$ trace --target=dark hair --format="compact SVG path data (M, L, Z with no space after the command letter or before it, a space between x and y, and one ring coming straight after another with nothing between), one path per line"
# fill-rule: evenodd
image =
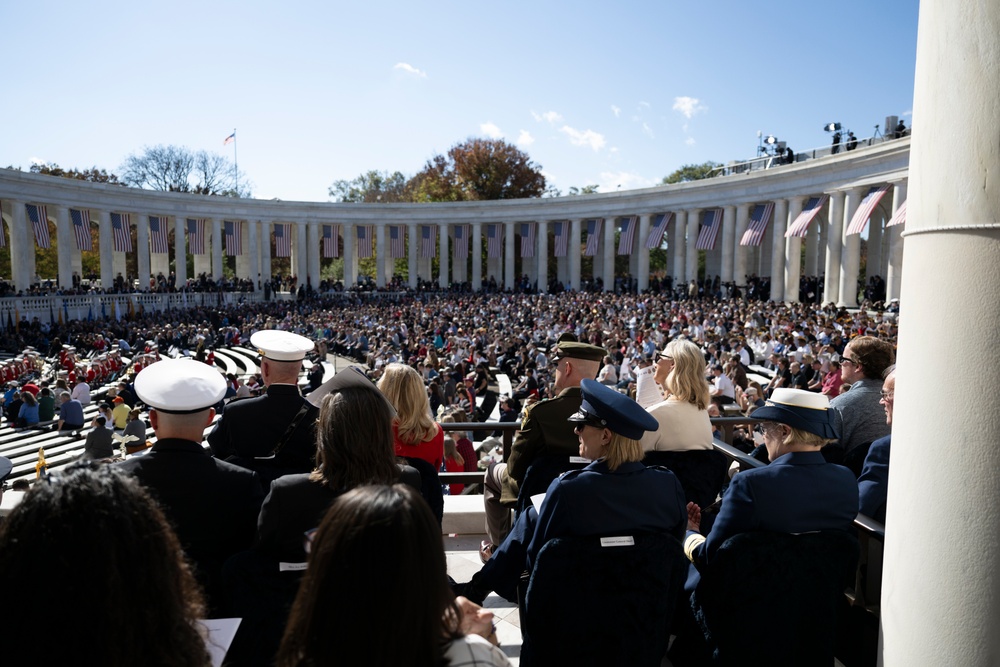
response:
M886 341L870 336L862 336L850 341L849 345L862 369L863 375L870 379L882 379L884 370L895 362L895 352L893 346Z
M389 404L377 390L357 387L348 387L325 397L321 406L317 427L317 469L310 477L316 481L322 481L335 491L350 489L365 484L392 484L398 479L399 473L395 460L392 426L393 415Z
M182 555L180 544L158 506L134 479L110 465L79 463L37 481L0 527L0 588L8 600L32 600L0 622L0 641L8 664L34 664L42 654L48 664L97 664L115 667L141 664L166 667L210 664L204 643L193 622L204 615L203 597ZM113 627L119 630L112 639L106 635Z
M404 485L399 485L359 487L339 497L328 510L314 538L308 568L293 606L277 658L278 667L333 664L412 665L440 665L446 642L461 635L457 628L458 611L448 582L439 524L418 492ZM380 594L372 591L372 583L377 581Z

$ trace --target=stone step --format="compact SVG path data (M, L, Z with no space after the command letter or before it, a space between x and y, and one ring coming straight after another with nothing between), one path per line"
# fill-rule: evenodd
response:
M482 495L446 495L444 499L444 510L442 526L442 534L449 535L482 534L485 529L485 513Z

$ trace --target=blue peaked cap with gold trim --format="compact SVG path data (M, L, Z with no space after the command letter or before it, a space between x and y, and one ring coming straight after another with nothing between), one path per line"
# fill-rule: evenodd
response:
M586 379L581 382L582 401L580 410L567 419L572 422L584 422L594 420L601 422L606 428L627 438L639 440L645 431L655 431L659 426L658 421L632 399L594 380Z

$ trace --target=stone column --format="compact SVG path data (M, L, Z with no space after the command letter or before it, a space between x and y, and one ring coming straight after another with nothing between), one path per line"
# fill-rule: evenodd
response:
M548 289L548 276L549 272L548 265L548 230L546 221L539 221L537 224L537 253L538 257L537 268L537 284L539 293L547 293Z
M736 241L735 234L736 212L736 207L732 205L724 206L723 212L722 231L722 261L720 274L720 278L723 283L732 282L733 278L735 246Z
M789 303L795 303L799 301L799 289L801 274L801 237L796 237L785 238L785 255L786 259L784 279L784 302ZM803 209L804 197L789 197L789 208L786 228L791 225Z
M772 224L772 235L770 273L770 300L777 302L784 302L785 292L785 252L786 240L784 236L788 223L788 199L776 199L774 203L774 212Z
M187 283L187 245L184 241L185 233L187 226L187 218L178 215L174 220L174 276L178 290ZM101 283L105 284L104 271L105 243L104 239L107 235L105 229L111 234L111 217L107 211L99 211L100 221L101 253ZM107 238L108 274L111 279L111 238Z
M818 276L818 268L819 232L823 225L824 212L822 209L813 220L808 229L806 237L806 250L804 272L806 276ZM829 200L824 206L824 210L828 213L829 209Z
M272 277L271 260L271 221L260 220L260 252L261 262L260 271L263 280L268 280Z
M583 229L583 219L576 218L570 221L570 235L567 252L568 254L570 270L569 287L572 290L580 290L581 284L581 241Z
M376 236L375 240L376 244L376 287L383 288L386 284L386 260L391 255L386 243L386 230L384 222L376 225Z
M26 290L30 287L31 275L33 268L28 260L34 258L34 238L29 232L29 225L24 201L9 200L11 208L11 222L10 227L12 279L17 290Z
M504 241L504 278L503 282L505 289L512 290L514 286L514 239L516 222L508 221L503 224L503 228L505 232Z
M262 279L262 275L260 269L258 243L258 226L256 221L247 219L243 225L247 231L247 248L249 255L249 277L254 286L254 290L259 289L258 285L258 281Z
M149 230L149 215L134 213L132 215L136 222L137 262L137 278L139 281L139 289L148 289L150 283L151 271L150 253Z
M675 212L674 231L674 277L675 285L680 282L686 280L686 267L685 262L686 238L688 215L687 211L679 210Z
M846 235L846 228L858 208L864 189L860 188L855 188L848 191L843 219L844 233L842 241L843 245L841 258L840 297L837 306L857 307L857 283L860 267L860 234Z
M72 249L75 245L75 233L72 231L68 207L55 205L54 210L56 222L56 229L58 285L63 288L72 288Z
M698 259L697 238L699 234L700 226L701 209L692 209L687 212L687 232L685 260L685 281L698 280Z
M602 279L604 287L604 291L614 291L615 267L615 257L616 249L614 241L615 239L615 231L618 219L615 215L605 219L605 224L603 232L603 247L602 251L603 263Z
M638 289L640 293L649 288L649 257L650 251L646 246L646 242L649 235L649 229L652 218L652 214L643 214L639 216L638 225L638 238L636 241L638 256L638 265L636 277Z
M222 229L222 220L216 218L206 219L205 225L210 231L211 253L211 277L218 282L223 276L223 252Z
M742 288L746 285L748 251L747 247L739 244L748 226L751 204L747 203L742 203L736 209L736 221L734 238L733 267L732 271L733 275L733 281Z
M418 276L417 261L418 237L418 225L412 222L407 225L408 233L408 286L412 289L416 289Z
M840 264L843 245L844 214L845 192L841 191L830 193L829 224L827 228L827 239L825 260L824 303L838 303L840 299Z
M893 450L889 474L883 590L881 602L881 665L989 665L998 663L1000 643L996 630L1000 617L1000 524L995 513L1000 503L996 472L1000 456L994 437L1000 427L1000 404L991 399L998 387L1000 348L996 344L996 323L1000 318L1000 272L995 271L1000 249L1000 181L996 167L1000 162L996 131L1000 124L1000 68L984 65L983 57L1000 54L1000 3L969 0L924 0L920 5L913 105L916 130L912 138L908 175L914 186L907 205L905 262L901 299L907 311L901 325L893 423ZM935 375L936 408L928 414L926 386L927 352L940 346L943 372ZM942 456L935 433L961 446L953 455Z
M439 278L438 283L440 288L445 289L450 285L449 266L449 244L448 227L447 223L439 223Z
M482 245L481 222L473 222L471 225L471 241L470 245L472 256L472 289L476 291L482 288Z
M357 262L356 239L355 224L344 223L342 227L343 239L344 239L343 248L344 284L345 289L354 286L357 282Z
M307 253L306 253L308 264L307 276L308 280L304 283L312 286L314 290L318 289L321 275L320 254L321 241L320 240L320 225L315 221L308 221L306 224L308 244Z
M102 210L97 212L98 246L101 252L101 288L110 289L115 285L115 257L114 244L111 238L111 211ZM181 226L181 232L178 236L181 244L180 257L184 259L184 219L179 217L178 222ZM177 286L183 285L187 280L187 266L184 266L184 281L181 281L181 266L177 268ZM178 261L178 266L184 260Z
M888 237L888 267L886 275L886 302L894 298L899 298L901 282L903 261L903 239L901 235L905 225L896 225L887 229L886 233ZM907 181L894 182L892 209L894 214L906 200L907 194Z

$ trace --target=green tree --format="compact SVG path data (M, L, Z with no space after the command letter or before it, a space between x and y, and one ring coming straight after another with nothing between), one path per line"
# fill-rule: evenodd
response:
M427 162L423 170L410 181L414 201L463 201L492 200L540 197L546 192L546 182L539 166L533 163L528 155L513 145L502 140L472 138L452 147L446 155L437 155Z
M339 202L387 203L412 201L409 190L407 177L398 171L391 173L371 170L351 180L336 180L331 186L328 192L330 197Z
M710 177L712 170L722 166L721 164L711 161L700 164L694 164L684 165L669 175L662 179L661 184L673 184L705 179Z
M114 173L109 173L104 169L100 169L95 166L88 169L80 170L73 168L67 170L54 163L47 164L33 164L30 168L31 173L67 178L92 182L124 185Z
M591 185L587 185L580 188L573 186L569 188L568 194L572 196L578 195L582 195L593 194L598 192L599 186L595 184Z
M145 146L140 153L131 153L120 167L122 181L129 186L155 190L238 197L250 196L251 190L249 182L239 178L234 166L226 157L204 151L193 151L187 147L170 145Z

